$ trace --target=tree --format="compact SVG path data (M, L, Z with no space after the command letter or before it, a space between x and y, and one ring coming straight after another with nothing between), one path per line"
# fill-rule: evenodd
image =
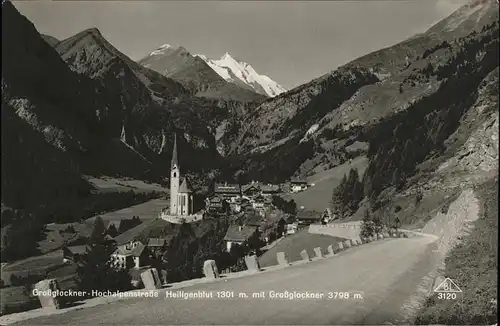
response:
M37 243L42 237L42 232L44 228L43 223L41 220L30 214L19 210L13 212L15 216L11 225L5 226L8 229L2 234L1 245L1 261L7 261L16 260L38 254L39 252Z
M353 213L358 209L359 204L363 198L363 186L359 178L359 174L357 169L351 169L349 173L349 179L348 186L350 189L348 193L349 207Z
M340 183L334 190L332 194L331 205L332 212L342 218L344 215L344 198L345 190L347 183L347 179L346 175L344 175Z
M361 201L363 197L363 185L360 180L358 171L355 169L351 169L348 175L344 175L340 183L334 190L332 194L331 205L332 213L341 218L349 215L355 212L358 208Z
M127 270L118 270L114 268L110 260L111 254L117 249L113 244L100 242L102 243L93 243L90 248L90 250L83 255L81 264L77 267L77 271L79 282L79 289L88 292L93 290L102 291L122 291L131 289L131 278Z
M297 205L293 199L289 201L286 200L279 196L273 195L272 198L272 202L275 207L284 212L290 214L296 214L297 209Z
M90 239L92 243L99 243L103 241L105 236L106 232L105 224L100 216L99 216L94 220L93 227L93 228Z
M277 237L279 237L283 236L286 230L286 226L287 224L284 218L283 218L279 220L276 231L277 235Z
M261 232L258 230L256 230L253 234L247 241L247 245L249 250L256 250L256 251L260 249L263 243L261 239Z
M115 224L111 224L108 228L106 232L108 235L114 238L115 237L119 234L117 229L116 228Z
M383 223L381 214L380 212L378 213L373 214L373 219L372 217L374 231L375 235L382 233L384 229L384 223Z
M401 222L399 218L400 217L396 217L394 221L393 226L396 230L396 231L400 228L401 224Z
M363 238L367 238L374 235L375 233L375 226L373 221L372 216L369 210L365 210L363 220L362 220L360 236Z
M70 233L76 233L76 231L73 225L69 225L65 230L65 232Z

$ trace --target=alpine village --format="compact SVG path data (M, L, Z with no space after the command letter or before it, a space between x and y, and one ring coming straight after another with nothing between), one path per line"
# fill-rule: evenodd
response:
M16 2L2 0L2 113L1 318L43 309L42 299L33 295L33 289L48 280L58 288L88 291L86 296L60 299L61 309L91 299L90 290L122 292L149 288L144 275L151 271L156 288L167 288L178 283L206 278L211 272L226 278L254 267L263 270L280 264L278 253L283 252L291 263L319 251L334 255L351 236L346 224L357 230L355 246L381 236L408 237L409 232L431 234L440 239L436 248L442 256L444 275L451 276L471 297L462 303L425 301L415 324L447 324L459 312L461 323L496 324L497 311L490 301L496 297L496 269L498 217L498 1L476 0L462 7L427 30L397 44L369 53L289 91L269 79L267 84L232 82L218 75L213 63L250 66L227 53L218 61L190 53L188 49L165 44L137 62L114 47L98 29L91 27L63 40L44 34L18 10ZM477 204L477 221L467 234L461 232L468 206ZM207 273L207 260L213 268ZM385 258L376 257L382 266Z

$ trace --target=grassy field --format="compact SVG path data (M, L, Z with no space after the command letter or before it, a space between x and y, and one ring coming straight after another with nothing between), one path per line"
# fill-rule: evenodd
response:
M145 221L137 226L115 237L115 240L118 245L124 244L133 240L139 235L151 232L151 230L155 230L162 229L171 224L162 219L150 219Z
M19 286L17 287L9 287L0 289L0 315L19 312L34 309L41 307L38 298L33 297L28 289L23 286Z
M304 249L306 249L310 257L314 257L314 247L321 247L325 252L329 245L333 245L346 239L323 235L308 233L308 228L304 228L295 234L289 235L275 246L263 254L259 259L260 266L265 267L277 265L277 252L285 252L290 262L301 260L300 252Z
M130 219L134 216L138 216L141 221L151 220L157 218L161 210L169 205L169 200L163 198L159 199L154 199L143 203L107 213L99 214L104 222L111 221L118 221L124 219ZM87 219L87 222L91 223L97 216Z
M143 221L150 220L156 218L162 209L168 205L168 200L163 198L161 199L153 199L146 202L118 210L100 214L89 218L82 223L77 222L60 224L53 223L46 226L45 237L44 239L38 242L38 247L41 253L44 254L61 248L62 245L66 242L75 240L79 237L89 237L92 231L94 219L100 215L105 223L109 221L118 221L124 219L132 219L132 217L137 216ZM71 225L75 229L76 233L71 233L61 232Z
M463 292L457 300L439 300L435 295L428 299L416 322L418 324L446 324L451 325L476 324L488 325L497 323L497 280L498 248L498 179L482 186L476 190L477 196L481 201L481 208L480 217L475 223L473 232L450 252L446 260L445 276L450 278L458 284Z
M25 276L29 274L43 274L49 269L62 264L62 250L56 250L43 255L31 257L7 264L2 267L1 274L1 278L8 286L10 283L10 279L12 274L19 276Z
M56 250L60 249L64 243L70 242L75 240L79 237L89 237L93 229L92 221L82 223L74 222L76 223L55 224L55 223L47 225L45 229L45 238L38 242L38 247L41 253L44 254ZM73 227L76 233L71 233L63 232L69 226Z
M348 174L351 168L357 168L361 177L368 163L367 157L362 156L355 159L351 162L347 162L334 168L318 173L308 178L307 179L308 183L314 183L315 186L299 193L291 194L290 193L283 195L283 198L287 200L293 199L296 203L298 207L304 206L306 210L324 211L330 204L331 196L334 188L338 185L345 174Z
M89 176L85 178L96 187L97 191L102 193L111 192L117 192L128 191L132 190L135 192L150 192L154 191L159 192L168 192L168 189L161 185L156 183L147 183L141 180L130 179L124 178L119 178L109 177L103 176L98 178Z

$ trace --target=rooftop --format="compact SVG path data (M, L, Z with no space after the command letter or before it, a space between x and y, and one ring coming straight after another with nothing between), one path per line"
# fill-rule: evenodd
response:
M179 188L179 193L193 193L192 188L187 178L184 178L182 183Z
M273 222L277 222L283 219L285 220L287 216L282 212L278 210L275 210L267 214L267 218Z
M90 247L87 245L79 245L81 246L77 246L67 247L63 248L63 251L64 255L70 254L71 255L77 255L75 254L81 255L87 253L87 250L90 250Z
M172 156L171 163L171 168L175 167L174 166L174 165L178 167L179 166L178 162L177 147L176 135L174 132L174 143Z
M243 217L242 219L245 225L252 226L260 226L262 222L262 216L259 214L254 210L253 210L249 212L245 212Z
M249 184L242 186L242 192L245 192L250 189L253 188L257 190L260 190L260 186L256 183L252 184Z
M250 238L256 231L256 227L254 226L240 226L242 227L235 225L229 227L227 232L224 238L225 241L244 242Z
M150 247L162 247L169 243L172 240L173 236L169 236L171 237L157 238L149 238L147 246Z
M239 194L241 190L241 188L239 185L235 184L216 184L214 188L214 191L217 193L230 193Z
M278 185L263 185L261 188L262 191L265 192L279 192L280 188Z
M132 256L137 257L141 255L144 250L146 246L140 242L139 241L135 241L128 244L125 244L120 246L116 248L115 254L126 256Z
M298 211L297 213L297 217L298 219L307 220L313 220L320 219L322 215L323 214L315 211L303 210L305 211Z

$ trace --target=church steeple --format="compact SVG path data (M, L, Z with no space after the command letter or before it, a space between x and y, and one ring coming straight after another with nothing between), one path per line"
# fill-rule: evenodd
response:
M172 157L171 164L171 168L173 168L175 166L179 167L178 160L177 148L176 133L174 133L174 144Z
M171 163L170 180L170 211L172 215L176 215L178 211L178 207L179 201L178 197L180 184L180 168L178 162L177 143L176 138L176 134L174 134L174 144Z

